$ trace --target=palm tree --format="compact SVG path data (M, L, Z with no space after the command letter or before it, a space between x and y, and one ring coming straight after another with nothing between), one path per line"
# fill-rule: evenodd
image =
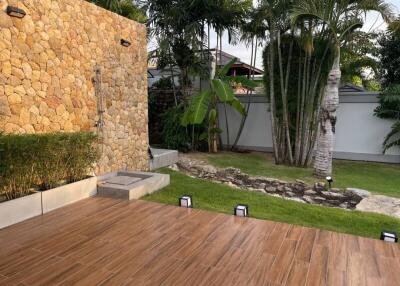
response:
M374 10L379 12L385 20L391 19L391 11L389 6L382 0L299 0L295 5L292 11L292 22L296 23L305 19L309 19L318 23L322 29L326 28L330 37L334 60L328 76L321 105L319 131L317 139L317 147L314 165L314 174L319 177L331 176L332 172L332 159L335 136L336 112L339 102L339 88L341 76L340 61L341 44L344 39L357 29L363 26L362 17L368 11Z

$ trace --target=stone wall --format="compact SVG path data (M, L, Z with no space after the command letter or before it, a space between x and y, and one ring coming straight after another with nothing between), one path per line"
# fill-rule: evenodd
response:
M97 173L121 169L148 170L147 89L147 63L146 30L145 26L112 13L82 0L0 0L0 130L6 133L23 133L93 131L99 133L100 149L102 156L97 169ZM26 16L21 19L9 16L5 13L7 5L17 6L26 12ZM131 46L125 47L120 44L121 38L131 42Z

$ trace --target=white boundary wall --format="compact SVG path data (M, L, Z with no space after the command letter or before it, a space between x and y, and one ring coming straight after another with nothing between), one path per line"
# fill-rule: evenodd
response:
M400 148L396 147L383 154L382 149L382 144L385 137L391 129L393 121L381 119L373 115L374 110L378 105L378 94L369 92L357 93L347 92L340 95L340 103L337 115L336 137L334 158L341 159L370 161L396 163L400 163ZM272 152L271 128L269 107L265 96L261 95L256 95L251 97L252 102L247 120L241 137L238 143L238 147L250 150L263 151ZM228 121L230 134L230 144L233 143L239 127L241 116L233 109L227 106ZM222 136L223 144L227 143L225 123L224 107L220 103L219 110L219 117L220 127L223 131ZM239 96L240 100L246 105L248 97L244 96Z

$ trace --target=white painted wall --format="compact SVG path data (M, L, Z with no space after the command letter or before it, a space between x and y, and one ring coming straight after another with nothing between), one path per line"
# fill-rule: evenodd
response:
M392 120L379 119L373 115L374 109L379 105L376 103L344 103L340 104L337 116L337 130L335 146L335 151L344 152L376 154L382 154L382 144L385 137L389 132L393 123ZM399 148L393 148L386 153L389 155L400 155Z
M385 137L389 132L393 123L392 120L379 119L372 114L378 104L376 96L367 96L361 99L359 97L365 95L358 95L356 96L342 96L337 115L338 118L336 130L336 137L334 157L339 159L362 160L384 162L400 163L400 148L397 147L393 148L383 155L382 150L382 144ZM272 151L271 128L269 107L264 97L260 96L252 97L253 104L251 104L248 117L241 137L238 143L240 147L252 150L267 151ZM228 123L230 136L230 143L232 145L238 131L241 117L235 110L227 106ZM227 144L226 131L226 127L223 104L219 106L220 127L223 131L222 136L223 143ZM241 100L245 105L248 98L241 98Z

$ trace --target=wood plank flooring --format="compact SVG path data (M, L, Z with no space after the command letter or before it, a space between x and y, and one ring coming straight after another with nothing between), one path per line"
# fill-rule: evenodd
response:
M191 210L143 201L127 202L104 198L91 198L19 224L0 230L0 285L215 285L400 285L400 248L398 244L392 244L370 239L268 221L244 218L198 210Z

